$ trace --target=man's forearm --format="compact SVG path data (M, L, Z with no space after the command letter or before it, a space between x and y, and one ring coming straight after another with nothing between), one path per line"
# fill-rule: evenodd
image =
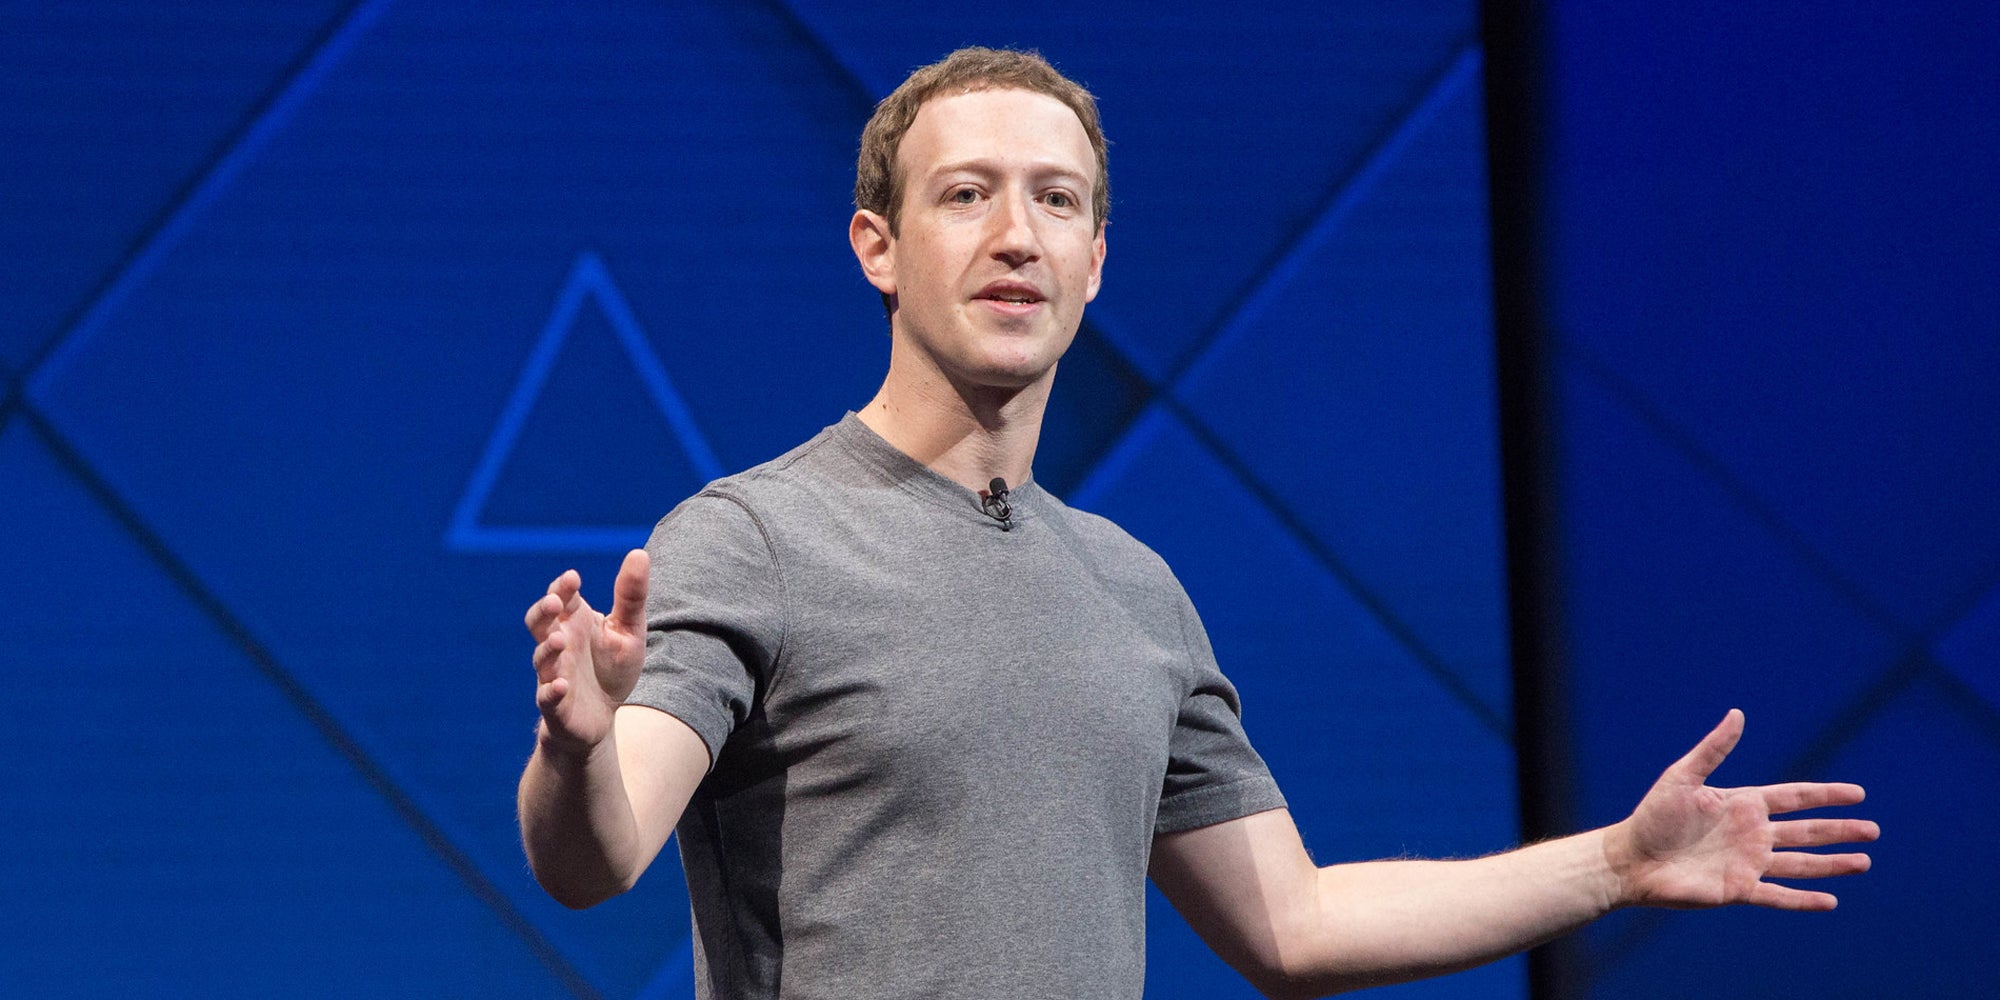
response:
M1733 709L1702 741L1663 773L1630 816L1612 826L1492 856L1464 861L1385 861L1314 868L1287 810L1278 809L1156 838L1149 873L1210 946L1272 997L1309 997L1462 970L1531 947L1623 906L1710 907L1740 903L1799 911L1829 910L1838 903L1833 894L1784 885L1769 879L1812 879L1866 872L1871 861L1865 852L1819 853L1808 849L1877 839L1878 825L1856 818L1772 819L1773 815L1860 803L1865 793L1857 784L1793 781L1760 787L1712 788L1705 783L1742 734L1743 716Z
M543 730L522 777L518 792L518 805L524 848L536 879L553 898L572 908L590 907L630 888L643 868L634 812L622 780L615 738L609 737L590 750L563 749L552 744Z
M1451 861L1397 860L1336 865L1317 870L1314 891L1300 908L1280 950L1283 972L1276 995L1313 996L1454 972L1491 961L1547 941L1591 921L1618 905L1618 882L1605 858L1603 829L1483 858Z

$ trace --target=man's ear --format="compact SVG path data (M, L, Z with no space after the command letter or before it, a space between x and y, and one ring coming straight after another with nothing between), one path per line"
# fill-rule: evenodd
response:
M869 210L858 210L850 221L850 244L869 283L885 296L893 296L896 291L895 266L895 241L886 218Z
M1101 286L1103 266L1106 258L1107 246L1105 239L1105 230L1110 220L1105 220L1099 226L1092 248L1093 256L1085 300L1086 302L1094 300Z

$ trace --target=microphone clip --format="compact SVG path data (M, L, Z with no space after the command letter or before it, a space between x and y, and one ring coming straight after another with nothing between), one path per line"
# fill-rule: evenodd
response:
M988 490L980 492L981 508L983 513L998 522L1003 531L1010 531L1012 527L1010 506L1007 499L1009 490L1003 478L995 477L990 481Z

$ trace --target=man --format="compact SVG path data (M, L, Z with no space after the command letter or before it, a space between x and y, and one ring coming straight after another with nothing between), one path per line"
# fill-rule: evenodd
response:
M1236 701L1179 586L1158 558L1103 519L1071 510L1035 487L1029 474L1052 378L1102 277L1107 196L1103 142L1091 97L1031 54L966 49L916 73L882 104L864 132L850 244L890 311L891 361L882 389L865 408L774 462L717 482L673 511L619 570L609 616L589 608L568 571L529 609L542 722L519 792L524 843L538 879L562 903L585 907L631 887L677 827L694 907L700 996L1133 997L1142 990L1144 883L1149 874L1207 942L1269 996L1310 996L1464 969L1559 935L1619 906L1748 903L1794 909L1829 909L1833 897L1763 881L1861 872L1867 856L1781 850L1874 838L1875 825L1860 820L1771 821L1771 813L1861 801L1856 785L1802 783L1726 791L1703 785L1743 730L1736 711L1660 779L1630 818L1612 827L1483 859L1312 866L1276 787L1238 725Z

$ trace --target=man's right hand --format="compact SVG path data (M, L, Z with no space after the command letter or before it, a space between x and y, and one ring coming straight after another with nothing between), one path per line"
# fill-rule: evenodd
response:
M546 594L528 609L524 621L537 643L532 659L538 678L536 702L542 716L542 738L556 750L587 753L610 737L614 713L637 684L645 653L645 606L648 584L649 560L643 549L627 553L614 584L614 598L609 616L596 611L580 596L580 574L568 569L551 583Z
M588 907L630 889L663 847L707 769L710 758L702 737L669 713L642 706L620 707L636 686L644 660L649 562L645 551L628 553L614 582L614 599L609 615L597 613L579 596L580 578L573 569L560 575L526 613L526 626L537 641L533 659L538 678L536 701L542 715L537 746L520 779L518 806L524 847L535 877L555 899L569 907Z

